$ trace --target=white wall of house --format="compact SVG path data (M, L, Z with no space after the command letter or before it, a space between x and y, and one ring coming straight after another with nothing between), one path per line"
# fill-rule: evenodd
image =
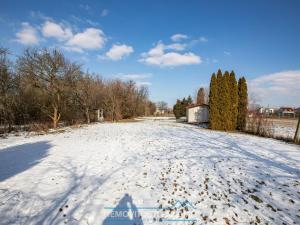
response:
M202 123L209 122L209 111L207 106L194 106L196 107L189 108L188 107L186 112L187 118L187 122L190 123Z

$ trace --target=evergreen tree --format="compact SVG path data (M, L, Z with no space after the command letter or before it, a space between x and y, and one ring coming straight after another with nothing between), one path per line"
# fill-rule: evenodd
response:
M186 98L184 97L181 102L182 105L187 105L188 104Z
M175 105L173 107L173 112L176 118L177 119L181 117L181 113L182 109L181 110L182 106L181 102L178 98L177 101Z
M192 100L191 96L188 96L187 100L185 97L181 100L177 99L177 101L175 105L173 107L173 112L176 118L177 119L181 117L187 116L186 115L186 107L191 104L192 104Z
M237 82L236 80L234 71L231 71L230 76L230 109L231 119L230 130L235 130L237 125L238 106L238 87Z
M246 126L246 122L248 103L248 99L247 86L246 79L243 77L239 79L238 84L238 112L237 125L237 129L242 131L245 130Z
M248 101L247 88L247 84L245 78L243 77L239 79L239 83L237 84L234 71L230 73L227 71L225 71L224 76L219 68L217 75L212 74L210 85L209 99L210 127L211 129L228 131L229 130L233 130L237 128L240 130L244 130L246 126L247 107Z
M230 130L231 121L230 104L230 91L229 87L230 81L230 76L228 71L225 71L221 81L221 86L219 96L220 94L220 111L221 125L219 129L222 130Z
M187 105L194 103L193 102L192 97L189 95L187 99Z
M222 72L220 69L217 72L217 78L216 76L217 86L217 99L216 103L217 107L217 112L216 127L215 129L220 130L222 130L223 125L222 122L222 118L221 114L222 108L222 100L223 102L222 94L223 90L222 92L223 79Z
M218 92L217 79L215 73L213 73L211 77L210 85L209 98L209 110L210 124L210 128L213 129L217 129L218 127L218 117L219 119L218 113L219 115L218 106Z
M198 90L197 97L197 104L204 104L205 102L205 91L203 87L202 87Z

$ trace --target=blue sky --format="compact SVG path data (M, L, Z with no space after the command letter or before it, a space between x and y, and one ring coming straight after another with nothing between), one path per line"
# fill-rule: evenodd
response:
M172 106L177 99L189 95L194 96L197 89L201 86L209 86L210 74L220 68L224 70L234 70L238 76L243 75L248 79L250 95L255 97L257 103L273 106L300 106L300 1L294 0L222 1L163 1L159 0L145 1L138 0L134 1L55 1L30 1L0 0L0 45L7 47L18 56L27 47L56 47L61 48L69 58L82 64L84 68L100 74L105 78L133 79L140 85L149 85L150 97L153 101L165 100Z

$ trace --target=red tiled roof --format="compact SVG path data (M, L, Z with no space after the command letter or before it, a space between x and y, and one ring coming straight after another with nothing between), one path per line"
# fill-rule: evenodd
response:
M295 112L294 111L294 109L290 107L281 107L280 110L285 111Z
M200 106L204 106L209 107L209 105L207 104L191 104L185 107L187 108L187 109L196 107Z

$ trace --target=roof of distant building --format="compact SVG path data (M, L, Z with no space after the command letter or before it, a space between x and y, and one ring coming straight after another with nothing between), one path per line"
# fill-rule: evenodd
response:
M188 109L201 106L209 107L209 105L207 104L191 104L186 107Z

